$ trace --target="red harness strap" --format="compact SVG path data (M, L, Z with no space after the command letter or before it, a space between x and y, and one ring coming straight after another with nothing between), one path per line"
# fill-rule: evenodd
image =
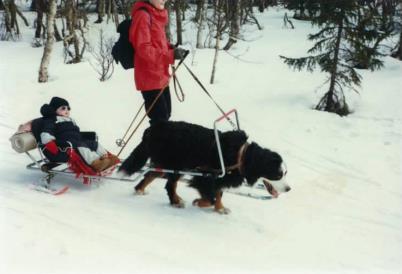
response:
M68 166L75 174L77 178L83 175L88 175L93 176L98 175L91 167L86 164L80 156L75 150L71 148L67 150L68 156L69 154ZM84 176L83 179L83 183L86 184L90 184L91 182L90 178Z

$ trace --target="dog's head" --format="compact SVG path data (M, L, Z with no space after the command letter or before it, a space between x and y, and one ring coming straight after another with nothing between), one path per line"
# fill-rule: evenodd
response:
M290 187L283 180L287 172L286 166L283 161L282 157L277 153L268 149L264 149L257 144L253 142L248 147L245 153L244 162L244 171L246 180L248 184L253 185L261 177L264 181L274 181L274 188L279 192L286 192L290 190Z

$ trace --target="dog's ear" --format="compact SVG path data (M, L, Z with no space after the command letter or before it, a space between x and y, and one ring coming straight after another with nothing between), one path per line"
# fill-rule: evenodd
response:
M249 184L254 184L258 178L263 177L273 180L279 180L283 176L283 172L281 168L282 162L283 162L281 156L277 153L268 149L264 149L257 144L253 142L248 146L244 160L244 170L245 176Z
M245 131L241 130L239 130L240 134L242 137L245 143L247 141L249 137Z
M252 142L248 147L245 154L244 161L243 166L244 164L244 171L246 180L249 185L252 185L257 181L261 174L260 173L259 153L262 149L259 145L254 142Z

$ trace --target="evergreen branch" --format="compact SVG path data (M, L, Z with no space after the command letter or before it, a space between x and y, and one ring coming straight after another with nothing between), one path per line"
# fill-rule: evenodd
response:
M322 48L326 48L329 42L333 38L326 38L322 40L317 42L313 47L308 50L308 53L314 54L316 52L320 52L324 49Z
M317 61L315 57L308 57L294 58L290 58L283 56L280 55L281 60L282 59L284 59L285 64L286 64L290 67L291 67L295 70L301 71L301 70L305 68L308 70L306 71L312 72L314 69L317 63Z

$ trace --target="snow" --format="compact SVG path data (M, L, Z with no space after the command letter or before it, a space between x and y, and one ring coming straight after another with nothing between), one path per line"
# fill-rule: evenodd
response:
M232 211L230 215L219 215L208 209L197 209L190 204L198 194L183 183L179 185L178 192L186 202L186 208L179 209L169 206L162 179L149 186L149 196L134 196L132 183L105 180L99 184L87 187L74 180L60 176L55 181L57 186L68 185L71 190L62 196L53 196L30 190L28 185L42 179L42 174L25 169L29 158L12 150L8 139L15 131L18 125L38 116L40 106L54 96L66 97L72 107L72 115L83 130L96 130L104 146L116 154L119 150L114 141L122 136L142 102L141 95L133 89L133 72L117 67L111 80L101 83L88 61L73 65L63 65L62 44L56 44L50 65L50 81L44 85L36 82L42 49L29 46L34 32L32 27L24 28L21 42L0 42L0 150L2 155L0 169L0 273L273 273L401 273L402 265L402 165L401 62L387 57L383 70L374 72L362 71L363 81L358 94L351 91L346 94L354 113L346 117L312 110L327 86L320 87L326 76L322 73L292 72L278 56L303 56L310 45L305 36L313 30L308 22L293 21L296 30L282 28L283 9L272 9L258 17L265 28L261 31L249 25L243 37L228 54L220 52L215 85L208 85L214 52L208 49L194 51L186 62L204 84L218 103L226 110L235 108L239 111L240 125L250 135L250 139L281 154L286 162L289 171L287 179L293 190L276 199L260 200L225 193L223 203ZM178 103L173 92L173 120L184 120L210 127L220 113L182 66L177 73L186 94L185 103ZM186 23L185 41L193 45L196 33L191 25ZM137 133L123 153L123 159L138 142L141 134ZM113 24L102 25L108 35L114 35ZM99 26L93 26L91 41L95 40ZM32 26L34 14L26 12ZM241 191L252 191L244 186ZM139 133L147 126L144 122Z

